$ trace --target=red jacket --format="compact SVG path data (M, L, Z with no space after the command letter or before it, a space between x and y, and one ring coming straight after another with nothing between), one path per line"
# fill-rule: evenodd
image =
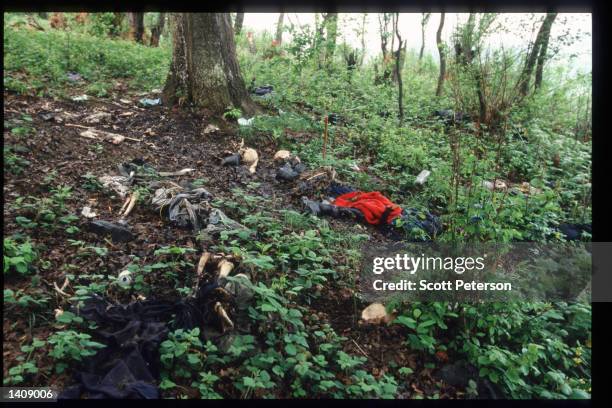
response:
M371 224L377 225L382 222L389 223L394 219L401 215L402 209L379 192L361 192L357 191L344 194L336 198L334 202L335 206L343 207L356 208L362 212L367 222Z

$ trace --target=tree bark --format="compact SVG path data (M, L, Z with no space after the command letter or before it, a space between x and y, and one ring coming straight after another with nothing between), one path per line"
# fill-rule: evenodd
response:
M283 25L284 17L284 13L280 13L279 16L277 23L275 39L277 45L280 46L282 43Z
M137 13L129 12L128 15L130 26L130 37L131 39L140 43L143 43L144 27L144 13Z
M166 16L164 12L160 12L158 20L156 25L155 25L151 31L151 38L150 45L156 47L159 45L159 40L165 24L165 20Z
M162 96L164 104L169 105L189 103L204 108L217 115L221 115L231 106L241 109L247 115L253 115L258 109L248 95L236 56L234 36L229 13L172 13L171 17L173 36L173 57L171 67Z
M436 37L436 42L439 54L440 62L440 70L439 75L436 92L436 96L441 96L443 88L444 81L446 73L446 58L445 53L444 46L442 42L442 32L444 24L445 18L445 12L441 13L440 22L437 32Z
M110 32L112 37L116 37L120 35L121 31L121 27L124 16L124 13L118 12L114 12L113 15L112 26Z
M362 23L362 27L360 32L361 44L361 53L359 63L359 67L363 66L363 64L365 57L366 50L365 37L366 25L367 17L367 13L364 13Z
M418 59L419 63L421 62L424 54L425 42L425 28L429 19L431 15L431 13L423 13L422 16L421 26L422 30L422 42L420 50Z
M394 20L394 31L396 36L398 40L398 46L395 58L396 62L395 67L395 76L397 80L398 86L399 123L400 127L403 122L404 115L403 104L403 86L401 72L401 52L403 48L403 44L402 39L399 33L398 25L399 13L395 13Z
M546 24L543 24L543 29L542 42L540 48L537 64L535 78L535 88L539 89L541 85L543 76L543 67L546 60L546 56L549 42L550 38L550 33L552 25L554 21L557 16L557 13L549 13L546 18L545 21Z
M237 13L235 21L234 28L235 35L239 35L241 32L244 20L244 13Z
M325 42L326 46L325 55L325 61L328 61L332 59L335 51L337 35L337 29L338 13L327 13L324 19L323 24L325 28Z
M519 79L519 91L521 96L524 97L529 93L529 83L537 61L538 57L541 53L541 48L544 42L545 37L549 36L551 27L553 22L556 17L557 13L548 13L541 25L532 48L528 56L523 70Z

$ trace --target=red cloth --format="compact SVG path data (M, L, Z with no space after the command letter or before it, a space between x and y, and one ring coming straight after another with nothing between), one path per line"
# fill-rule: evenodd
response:
M356 208L362 212L367 222L371 224L377 225L381 223L381 218L388 208L388 214L385 221L389 223L394 219L401 215L402 209L379 192L361 192L357 191L344 194L337 197L334 202L335 206L343 207Z

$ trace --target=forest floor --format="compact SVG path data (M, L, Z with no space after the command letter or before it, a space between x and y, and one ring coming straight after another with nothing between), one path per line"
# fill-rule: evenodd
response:
M62 229L48 230L37 228L28 233L42 251L38 256L49 263L40 273L41 283L37 289L28 281L5 276L5 289L27 293L44 290L60 304L65 304L65 300L53 290L53 282L63 283L66 273L94 275L102 271L118 273L135 254L144 262L154 258L155 249L166 246L190 247L197 250L184 256L196 265L199 254L213 243L197 241L192 231L175 227L162 217L146 202L139 202L127 219L136 239L127 243L116 243L88 231L86 218L81 216L81 209L88 205L98 214L97 219L116 222L124 200L103 191L92 191L84 188L85 175L117 175L117 165L139 158L161 171L173 171L188 167L196 170L192 175L172 178L177 183L204 179L203 186L216 197L228 202L234 199L233 188L249 188L271 210L277 209L302 211L302 203L291 194L292 183L280 182L275 179L277 164L272 160L278 146L265 138L256 147L260 160L255 174L249 174L244 167L222 167L219 160L240 141L235 124L215 122L222 128L214 133L202 134L209 120L202 114L159 106L144 108L138 106L138 101L143 95L124 96L119 100L91 98L80 102L47 98L22 96L4 93L5 119L4 144L21 145L21 157L31 162L19 175L4 172L4 236L24 231L15 221L20 209L15 204L18 197L49 195L50 187L63 185L72 187L72 198L65 203L68 212L79 216L77 233L69 233ZM324 285L318 298L305 306L309 311L304 315L317 316L320 322L328 322L339 335L348 337L342 346L345 352L367 357L367 370L377 378L389 370L389 362L398 367L409 367L415 372L405 384L398 384L399 397L419 394L453 398L462 395L461 391L445 385L432 375L448 357L444 354L438 364L426 363L422 353L411 350L397 338L405 338L407 329L399 325L369 327L359 324L360 314L365 304L358 300L350 288L338 289L339 285ZM51 312L28 319L4 319L4 377L14 362L21 346L31 343L32 338L46 339L54 329ZM127 139L117 145L104 141L98 142L78 136L85 129L68 125L85 125L84 118L99 111L112 114L108 120L86 126L141 140L140 142ZM73 382L69 371L59 375L50 370L43 370L31 381L60 389ZM71 245L69 239L85 241L89 245L108 248L108 255L104 259L83 257L78 245ZM25 138L15 135L7 129L7 123L22 123L26 117L26 125L37 129L32 136ZM330 226L339 232L354 233L354 221L328 219ZM372 226L357 226L370 236L370 241L385 241L385 237ZM40 367L54 365L45 348L37 352ZM157 286L154 293L157 298L176 298L176 293ZM117 300L128 301L136 298L133 292L129 298L118 294ZM234 273L242 272L243 267L239 263ZM64 291L70 293L75 290L69 285ZM232 209L223 209L232 218Z

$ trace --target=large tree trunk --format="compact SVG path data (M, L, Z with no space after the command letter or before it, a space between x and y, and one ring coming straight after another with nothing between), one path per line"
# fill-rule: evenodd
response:
M229 13L172 13L173 47L173 57L170 72L163 93L163 102L167 105L190 103L196 106L205 108L214 114L221 115L231 106L239 108L247 115L253 115L258 109L248 95L236 56L234 36Z
M144 27L144 13L137 13L130 12L128 15L130 26L130 32L129 34L131 39L140 43L143 43Z
M439 75L436 92L436 96L441 96L443 88L444 81L446 73L446 58L445 53L444 46L442 42L442 32L444 24L445 18L445 13L441 13L440 22L437 32L436 37L436 42L439 54L440 62L440 70Z
M546 58L547 50L550 38L550 33L552 25L558 13L549 13L547 16L547 20L545 20L545 26L543 23L543 29L542 42L540 48L537 64L536 70L535 81L535 88L539 89L541 85L543 76L543 68Z
M549 37L551 27L557 14L555 13L548 13L541 25L532 48L528 56L519 80L519 91L521 96L526 96L529 91L529 83L537 61L538 57L541 53L541 48L545 41L545 37Z
M160 12L158 20L156 25L155 25L151 31L151 38L150 45L153 46L157 47L159 44L159 40L165 24L166 13Z
M284 13L280 13L279 16L277 23L275 39L277 45L280 46L282 43L283 25L284 17Z
M235 21L234 28L235 35L239 35L241 32L244 20L244 14L246 13L237 13Z

